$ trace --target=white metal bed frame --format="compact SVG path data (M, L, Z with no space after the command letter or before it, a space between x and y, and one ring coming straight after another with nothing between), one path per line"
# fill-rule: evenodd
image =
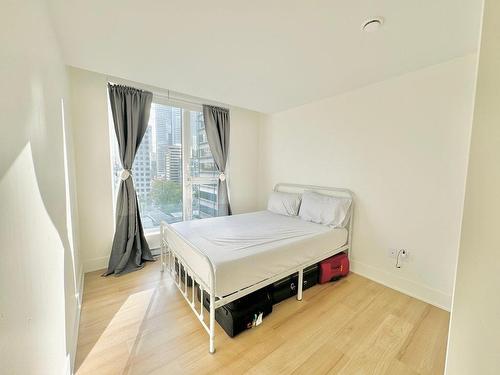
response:
M206 262L210 270L211 276L209 285L202 280L193 270L188 263L168 242L165 229L169 224L163 221L160 226L161 242L160 260L162 273L167 265L169 271L176 285L209 336L209 353L215 353L215 309L271 284L278 280L298 272L298 281L297 300L302 300L303 270L309 266L343 251L348 251L348 256L351 249L353 219L354 215L354 195L349 189L281 183L279 183L274 187L274 191L301 193L305 191L313 191L334 196L351 198L351 203L348 222L346 226L348 233L347 241L345 245L328 251L318 257L301 264L229 295L219 298L215 296L216 286L215 270L213 264L207 255L193 248ZM204 320L204 308L203 303L204 293L208 293L210 297L209 320L208 326ZM195 289L197 284L200 291L200 304L198 313L195 303ZM189 276L192 280L191 294L189 297L187 281ZM175 261L178 261L178 273L175 269ZM181 280L182 274L181 269L184 269L184 281ZM168 254L168 264L166 263Z

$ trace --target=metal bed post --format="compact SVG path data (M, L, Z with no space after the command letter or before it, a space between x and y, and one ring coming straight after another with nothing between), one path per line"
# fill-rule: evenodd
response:
M298 281L297 300L300 301L302 300L303 292L303 268L302 268L298 270Z
M195 307L195 288L194 275L191 275L192 283L191 289L192 293L192 306Z
M204 293L203 288L200 284L199 286L200 292L200 312L199 316L201 321L204 321Z
M173 252L169 249L168 254L169 259L169 263L168 265L170 274L172 277L174 267L173 266L174 260L174 256ZM166 241L166 248L168 247L168 243Z
M215 351L215 300L216 290L215 285L216 287L215 271L214 267L210 261L209 262L211 274L210 289L210 298L209 321L209 331L208 329L209 337L209 353L214 355Z
M352 241L352 232L354 217L354 199L352 191L351 194L351 199L350 214L348 232L348 239L347 244L348 248L347 249L347 254L349 261L351 261Z
M164 257L164 227L162 222L160 225L160 253L161 271L163 274L165 266Z
M209 327L209 352L212 354L216 353L215 352L215 290L213 286L210 295L210 306Z

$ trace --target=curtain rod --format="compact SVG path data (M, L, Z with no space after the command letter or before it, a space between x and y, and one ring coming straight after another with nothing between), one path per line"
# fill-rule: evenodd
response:
M191 101L187 99L177 97L173 96L170 95L170 90L166 89L167 94L166 95L162 93L156 92L152 89L153 97L159 97L168 100L168 101L181 102L189 104L198 106L202 106L205 104L207 105L219 107L226 110L229 110L228 106L219 103L213 104L213 102L207 101L204 102L200 101Z
M153 91L152 92L154 97L158 97L171 101L175 101L182 102L194 105L198 105L200 106L204 104L205 103L192 101L186 99L180 98L173 96L170 95L170 90L167 90L167 95Z
M201 106L204 104L219 106L219 107L227 109L228 107L227 105L207 100L206 102L200 101L193 101L186 99L173 96L170 95L171 90L167 89L159 89L164 92L160 92L158 88L151 86L132 81L130 81L116 77L106 76L107 82L112 83L126 85L133 87L136 87L142 90L152 91L154 97L159 97L168 100L187 103L192 105Z

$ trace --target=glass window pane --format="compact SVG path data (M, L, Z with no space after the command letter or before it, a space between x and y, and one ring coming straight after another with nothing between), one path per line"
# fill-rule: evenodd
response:
M189 114L190 118L191 136L192 142L191 149L190 172L192 177L214 177L218 175L217 169L216 169L212 154L209 147L205 130L203 118L203 113L198 111L190 111Z
M202 184L193 184L192 189L192 219L199 219L217 216L217 182L212 183Z
M145 184L146 190L142 197L139 197L139 201L144 228L150 229L159 227L161 220L171 223L183 220L182 149L182 108L168 106L152 102L148 131L151 131L152 137L148 151L144 151L142 161L150 172L140 177L140 182ZM149 145L143 141L139 149L137 157L142 147ZM138 184L139 180L134 172L134 182ZM140 160L136 158L136 163Z

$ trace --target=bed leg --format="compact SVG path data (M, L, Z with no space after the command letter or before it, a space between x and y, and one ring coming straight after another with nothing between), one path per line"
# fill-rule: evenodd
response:
M164 226L162 222L160 225L160 257L161 267L161 271L163 274L165 267L165 257L166 253L165 252L164 233Z
M192 291L191 300L191 304L194 308L195 306L195 284L194 277L195 276L191 275L192 280L191 293Z
M172 251L169 250L168 253L168 269L171 276L173 275L173 256Z
M160 254L161 268L161 272L163 273L165 269L165 259L166 257L165 246L163 243L160 248Z
M302 300L303 288L303 269L300 269L298 272L298 285L297 300L301 301Z
M215 297L213 293L211 293L210 296L210 307L209 328L209 350L210 354L214 354L215 352L215 301Z
M163 253L163 245L161 245L160 248L160 266L161 264L160 272L163 273L164 271Z
M199 287L200 289L200 320L203 321L204 321L204 303L203 305L204 297L204 292L202 287L200 283Z

